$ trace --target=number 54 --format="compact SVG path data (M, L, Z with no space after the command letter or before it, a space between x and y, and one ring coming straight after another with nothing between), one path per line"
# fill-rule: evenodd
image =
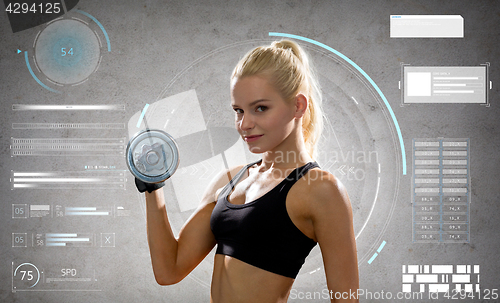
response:
M66 48L61 48L62 55L60 56L66 56L66 54L71 55L73 55L73 48L70 48L66 53Z

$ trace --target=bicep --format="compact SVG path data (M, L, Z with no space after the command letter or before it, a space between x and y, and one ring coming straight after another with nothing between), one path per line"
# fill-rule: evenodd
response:
M184 270L181 272L189 272L201 262L212 249L215 245L216 241L210 227L210 220L212 212L216 202L217 196L221 188L225 186L229 181L234 169L230 170L224 171L215 177L205 192L199 206L188 219L180 231L178 239L178 254L177 265Z
M178 242L178 250L177 265L181 270L181 272L189 272L201 262L216 244L215 239L210 228L210 218L213 208L211 204L200 205L186 222L179 233Z
M319 243L323 258L328 287L332 291L337 292L356 291L359 285L356 244L353 228L353 221L352 210L348 195L345 189L340 182L335 180L324 182L313 196L316 200L313 203L314 208L312 212L315 236Z

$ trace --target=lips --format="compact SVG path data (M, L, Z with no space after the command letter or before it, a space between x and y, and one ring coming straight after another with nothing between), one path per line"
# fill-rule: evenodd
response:
M263 136L264 135L253 135L249 136L244 136L244 140L247 142L252 142L257 140Z

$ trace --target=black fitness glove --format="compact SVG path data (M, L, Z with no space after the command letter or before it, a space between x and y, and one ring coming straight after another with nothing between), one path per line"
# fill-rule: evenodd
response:
M142 181L137 178L135 178L135 183L138 190L142 193L146 191L150 192L149 193L162 187L165 185L165 182L155 183L146 183Z

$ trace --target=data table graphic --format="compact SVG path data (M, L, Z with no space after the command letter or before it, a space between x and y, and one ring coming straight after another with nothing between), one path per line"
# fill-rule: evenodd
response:
M445 139L413 139L413 175L412 180L413 226L413 242L433 242L466 243L470 241L470 168L470 139Z

